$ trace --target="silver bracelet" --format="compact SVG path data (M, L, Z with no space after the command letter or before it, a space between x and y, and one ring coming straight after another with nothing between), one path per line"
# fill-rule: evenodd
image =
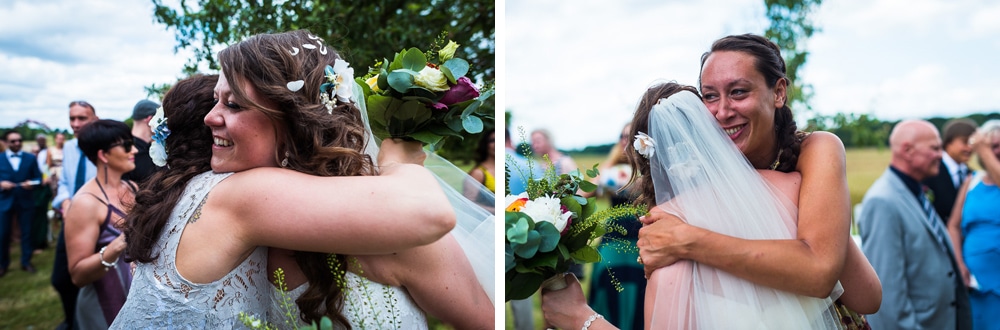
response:
M105 246L100 249L99 254L99 259L101 263L105 268L106 272L107 271L111 268L115 268L117 267L117 263L110 262L106 262L104 259L104 253L107 247L108 246Z
M595 313L589 317L585 322L581 330L588 330L592 323L598 319L602 319L604 318L601 314L597 313Z

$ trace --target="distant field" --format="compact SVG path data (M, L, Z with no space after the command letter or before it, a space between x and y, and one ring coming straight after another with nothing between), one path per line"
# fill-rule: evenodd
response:
M873 148L866 148L862 149L847 149L847 176L852 206L860 203L865 193L870 186L883 172L887 168L890 158L890 152L888 148L877 149ZM582 168L591 168L593 164L597 164L604 160L605 155L582 154L573 156L577 163Z

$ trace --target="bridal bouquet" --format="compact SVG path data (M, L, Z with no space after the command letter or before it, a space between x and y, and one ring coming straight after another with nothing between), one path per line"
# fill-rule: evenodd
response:
M585 198L579 195L577 191L592 192L598 187L585 179L598 177L597 164L592 169L586 171L586 178L577 170L567 174L555 175L551 165L542 178L528 178L526 192L516 195L506 195L505 224L505 300L528 298L544 284L547 288L560 289L565 283L559 283L560 277L554 276L567 272L571 264L595 263L601 261L601 256L596 248L597 240L610 229L624 233L624 228L613 224L612 218L629 214L640 215L646 213L643 206L621 206L596 212L595 197Z
M376 63L366 76L357 78L365 99L373 133L380 139L391 138L409 139L432 145L439 143L446 136L462 137L463 131L474 134L482 132L485 120L492 120L492 115L478 112L479 107L494 94L492 90L482 91L466 76L470 67L468 61L453 56L459 45L450 40L447 45L436 51L424 52L416 48L404 49L395 55L391 61L384 59Z

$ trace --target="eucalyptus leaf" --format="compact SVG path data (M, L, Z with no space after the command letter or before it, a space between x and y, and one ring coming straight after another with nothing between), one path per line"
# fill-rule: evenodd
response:
M464 76L468 73L469 69L469 64L466 60L459 58L452 58L444 63L443 66L448 68L455 77L460 77Z
M594 191L597 189L597 185L588 181L581 181L580 184L580 189L584 191L589 193Z
M505 244L505 272L508 272L515 267L515 258L514 253L510 245L511 244Z
M467 117L474 112L479 109L479 108L482 104L482 102L478 100L473 100L463 111L461 117L462 115L463 119Z
M507 272L505 287L505 298L507 301L525 299L531 296L537 291L541 284L545 279L544 275L534 273Z
M401 93L405 92L414 86L414 77L406 72L395 71L388 74L387 81L389 86L396 91Z
M541 242L541 235L536 231L529 231L527 237L526 241L524 243L516 244L512 242L511 246L514 251L516 256L523 258L529 259L533 257L538 251L539 246Z
M457 79L456 78L448 67L444 66L439 66L439 68L442 73L447 79L450 84L453 85L457 83Z
M558 244L560 239L560 233L554 225L548 222L543 221L536 223L535 231L539 233L540 237L540 244L538 248L540 252L549 252L554 250Z
M462 119L462 126L468 133L475 134L482 132L484 125L481 119L475 116L469 116Z
M435 134L432 132L422 131L418 131L420 132L415 132L410 135L413 139L429 145L433 145L441 141L443 138L441 135Z
M411 48L406 50L402 56L402 68L419 72L426 66L427 60L423 52L416 48Z
M513 244L522 244L526 243L529 230L528 222L531 221L525 217L518 216L517 213L512 213L514 220L510 222L510 215L508 218L506 233L506 240Z

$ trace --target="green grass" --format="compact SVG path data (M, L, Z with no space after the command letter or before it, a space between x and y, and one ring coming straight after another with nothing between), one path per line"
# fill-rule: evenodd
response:
M11 249L11 264L6 275L0 279L0 329L54 329L64 318L60 300L55 290L50 283L54 254L54 247L50 247L32 258L32 264L38 269L34 275L20 270L20 250L19 245L13 245Z

